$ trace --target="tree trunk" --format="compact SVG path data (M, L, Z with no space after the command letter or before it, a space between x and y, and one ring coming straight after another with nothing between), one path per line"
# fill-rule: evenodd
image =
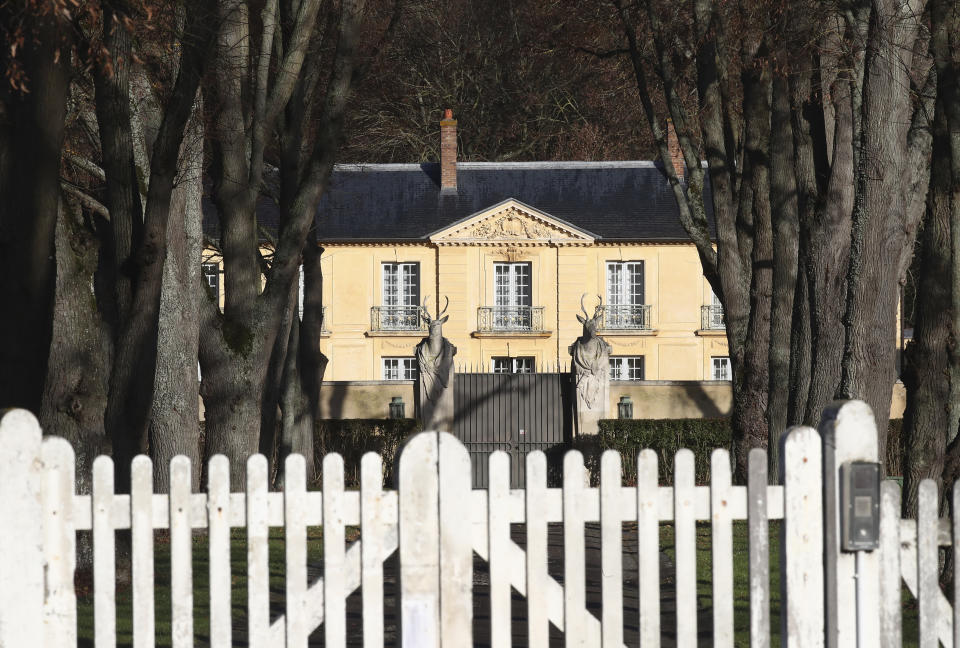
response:
M28 93L21 93L4 82L0 97L4 103L1 144L5 145L2 183L3 197L0 201L0 298L7 314L0 319L0 408L17 406L40 412L47 364L50 351L55 285L55 231L60 198L60 162L69 85L68 56L61 55L61 48L70 48L65 35L70 30L61 23L58 11L36 19L36 33L26 39L18 55L28 79ZM11 6L0 9L0 19L6 20L15 9Z
M862 113L862 139L853 143L861 148L856 173L856 198L852 217L850 262L847 274L847 294L844 321L845 335L840 386L837 391L837 397L862 399L872 407L877 423L879 456L884 458L892 390L896 375L896 319L900 281L914 244L918 217L910 209L915 190L911 183L918 171L914 163L914 110L910 76L914 69L912 57L923 11L924 1L901 5L893 0L874 0L864 70Z
M794 163L793 133L791 123L789 89L786 79L778 76L773 82L773 94L770 147L770 199L773 224L773 282L770 326L769 367L769 398L767 408L769 475L780 475L779 441L788 424L792 322L797 281L798 240L799 234Z
M88 495L91 491L93 459L102 454L110 455L110 444L105 432L103 415L107 400L107 386L112 344L109 332L103 322L91 291L99 260L100 244L93 232L82 222L83 216L78 206L65 203L57 227L56 246L57 282L53 324L53 335L39 420L45 434L60 436L70 442L76 454L76 493ZM78 538L77 565L80 570L92 568L92 548L88 534L80 534Z
M943 471L943 490L944 497L960 474L960 438L957 434L960 415L960 6L953 0L931 0L931 21L935 28L931 40L931 50L937 74L937 98L934 128L936 136L934 140L931 167L929 207L939 213L947 211L951 235L951 254L950 283L953 288L951 298L951 335L947 342L950 390L948 418L945 431L948 444L946 464Z
M938 481L939 492L944 492L941 483L950 419L951 372L948 345L956 336L952 320L951 225L949 191L950 182L949 151L945 116L939 103L934 125L933 161L927 211L922 236L923 252L917 298L914 340L907 350L903 376L907 391L907 402L901 439L903 450L903 516L916 518L919 481L930 478Z
M810 386L811 362L810 306L806 270L806 256L805 245L801 239L798 257L797 275L794 296L791 337L789 394L788 413L788 426L802 425L806 409Z
M207 456L223 453L231 462L231 490L242 491L245 487L245 463L248 457L258 452L259 446L262 401L266 374L265 368L270 356L262 347L272 348L273 338L259 329L234 339L227 323L219 323L212 326L205 325L201 327L200 350L202 377L202 391L205 407L205 443ZM224 344L224 337L233 341L233 347ZM223 336L217 335L218 326Z
M741 256L748 257L751 263L748 330L743 343L743 363L738 367L734 364L735 393L733 419L734 423L733 450L736 474L745 482L750 448L766 448L769 435L766 417L770 383L769 356L773 254L773 236L771 218L769 163L771 110L770 103L771 80L769 66L758 63L759 69L744 73L744 118L746 123L744 167L739 196L739 247ZM744 234L750 228L752 236Z
M833 84L834 125L832 161L824 197L810 196L808 207L812 213L807 217L806 226L808 240L806 278L810 304L811 377L803 424L817 427L821 413L833 398L840 380L843 349L843 327L842 318L846 287L845 281L849 260L851 213L853 206L853 152L852 145L853 127L850 82L842 78ZM819 138L811 145L823 149L825 154L825 142Z
M164 265L158 326L157 361L149 435L150 452L154 469L154 486L157 493L169 492L169 462L176 454L190 457L192 469L192 486L195 492L200 488L201 462L199 424L199 382L197 374L199 348L199 299L203 298L196 288L200 280L201 249L203 133L198 102L182 147L180 178L171 195L171 216L167 233L167 259Z

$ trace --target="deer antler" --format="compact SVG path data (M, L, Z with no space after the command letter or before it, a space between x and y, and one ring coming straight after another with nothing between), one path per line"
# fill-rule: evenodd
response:
M441 318L447 310L449 305L449 297L445 295L445 305L443 309L436 315L437 319Z
M423 304L421 307L421 316L428 325L432 322L432 318L430 316L428 311L427 304L429 299L429 295L424 298Z
M584 301L586 294L587 293L583 293L580 300L581 308L582 311L585 319L590 319L589 315L585 307Z
M601 295L597 295L599 302L597 306L596 306L594 314L594 318L596 318L602 311L602 299Z

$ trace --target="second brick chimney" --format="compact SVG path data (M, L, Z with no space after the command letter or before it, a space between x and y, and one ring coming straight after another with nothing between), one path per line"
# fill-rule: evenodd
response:
M441 171L440 176L442 192L455 192L457 188L457 122L453 117L451 109L446 109L443 118L440 123L441 136L440 157L440 163Z
M685 164L682 151L673 123L671 119L667 119L667 142L671 161L678 177L682 181L685 176Z

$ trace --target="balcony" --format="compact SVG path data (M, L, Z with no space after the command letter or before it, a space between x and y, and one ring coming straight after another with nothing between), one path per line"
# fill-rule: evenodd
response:
M544 307L478 307L478 327L475 335L521 335L548 336L550 331L544 331Z
M421 316L421 307L416 305L408 306L375 306L371 308L371 323L370 327L372 333L397 333L424 332L428 329Z
M638 304L636 305L605 305L600 307L600 317L597 324L597 329L603 331L652 331L651 304Z
M708 331L721 331L725 330L724 314L722 305L705 305L701 307L701 330Z

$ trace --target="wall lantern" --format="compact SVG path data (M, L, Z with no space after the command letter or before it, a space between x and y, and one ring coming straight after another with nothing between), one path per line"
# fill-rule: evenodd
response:
M405 404L401 396L394 396L389 404L389 419L401 419L405 418Z
M619 419L633 419L633 404L629 396L623 395L617 405Z

